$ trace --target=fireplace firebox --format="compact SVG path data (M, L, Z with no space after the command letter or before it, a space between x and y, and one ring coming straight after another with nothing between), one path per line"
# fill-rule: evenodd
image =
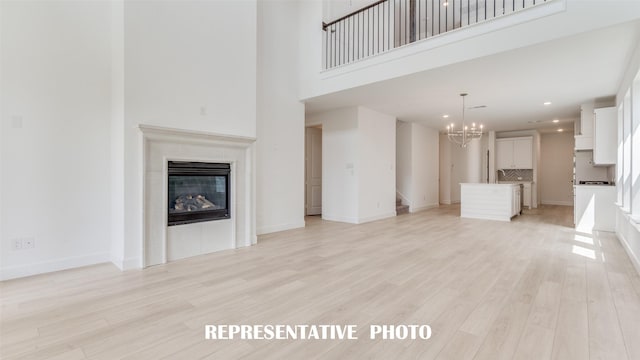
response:
M168 226L226 219L230 219L230 193L229 189L230 163L216 163L173 161L168 161Z

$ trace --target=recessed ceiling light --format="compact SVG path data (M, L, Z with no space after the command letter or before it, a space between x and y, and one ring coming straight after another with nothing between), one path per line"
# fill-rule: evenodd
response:
M558 132L563 132L563 129L557 129Z
M442 118L447 118L450 116L446 114L442 116L444 117Z
M542 104L546 106L553 104L549 101L547 101Z
M557 123L560 121L557 119L552 120L553 123Z

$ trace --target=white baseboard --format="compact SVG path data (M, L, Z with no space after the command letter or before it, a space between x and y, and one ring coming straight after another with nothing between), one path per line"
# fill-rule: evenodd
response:
M96 253L87 255L71 257L21 265L12 266L1 269L0 276L0 281L52 272L91 265L110 262L110 258L109 253Z
M396 216L395 210L392 212L367 217L357 218L337 216L334 216L330 214L322 214L322 219L324 220L340 222L355 224L360 224L380 220Z
M395 209L393 212L377 215L367 217L359 218L357 223L359 224L380 220L385 219L391 217L395 217L396 215Z
M124 271L134 269L141 269L142 267L141 257L133 257L125 259L116 259L112 257L110 260L112 263L122 271Z
M337 216L330 214L324 214L324 213L321 215L323 220L348 223L354 224L358 224L358 219L356 218L349 217Z
M553 205L568 206L572 206L574 205L572 201L564 201L546 200L542 200L541 203L543 205Z
M616 236L622 245L630 259L635 268L638 273L639 275L640 273L640 259L632 250L628 242L627 242L625 237L620 233L616 231Z
M410 213L414 213L430 209L435 208L439 206L439 204L428 204L423 206L412 208L411 206L409 210Z
M262 235L277 232L300 228L305 227L305 221L304 220L293 223L288 223L261 227L257 228L257 235Z

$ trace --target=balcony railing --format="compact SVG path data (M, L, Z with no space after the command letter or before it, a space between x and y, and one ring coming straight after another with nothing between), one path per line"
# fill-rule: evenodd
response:
M323 23L324 36L323 43L324 50L323 65L324 69L330 69L397 48L413 42L433 37L450 31L512 13L546 2L548 0L381 0L328 23Z

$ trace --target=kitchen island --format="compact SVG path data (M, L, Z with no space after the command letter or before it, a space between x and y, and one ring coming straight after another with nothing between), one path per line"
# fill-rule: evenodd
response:
M520 214L521 210L521 186L518 184L496 184L474 183L461 183L461 217L466 218L484 219L504 221L510 221L512 217Z

